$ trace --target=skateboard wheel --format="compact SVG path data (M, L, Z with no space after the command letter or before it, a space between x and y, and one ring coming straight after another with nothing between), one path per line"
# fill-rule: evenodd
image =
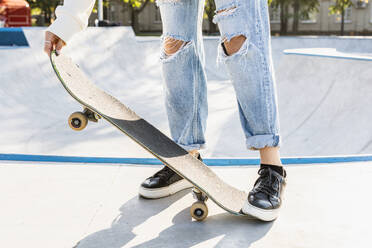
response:
M190 209L190 213L193 218L198 221L202 221L207 217L208 213L208 209L207 205L203 202L202 201L198 201L194 203L193 204Z
M84 113L80 112L75 112L71 114L68 119L68 123L71 128L72 129L76 131L80 131L84 129L87 126L88 120L87 116Z

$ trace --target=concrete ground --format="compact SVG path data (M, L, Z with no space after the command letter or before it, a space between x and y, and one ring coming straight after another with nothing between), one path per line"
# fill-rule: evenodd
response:
M372 246L370 240L372 171L371 162L297 165L288 166L288 183L281 215L276 221L268 223L229 215L209 201L209 218L200 223L191 219L189 209L194 200L187 190L170 197L157 200L146 200L138 197L137 190L140 183L157 170L159 166L129 165L12 162L2 161L0 165L0 247L47 247L109 248L134 247L314 247L340 248L345 247L363 248ZM282 139L281 155L300 157L304 156L355 155L372 153L371 108L371 61L346 59L341 57L372 56L372 38L302 37L273 37L273 61L276 69ZM24 29L30 48L0 48L1 65L0 70L0 110L2 117L0 124L0 153L8 153L110 157L152 157L106 122L89 125L84 132L75 132L69 129L66 121L69 114L81 108L63 89L56 77L46 56L42 51L44 29ZM91 28L75 37L64 51L73 58L95 83L122 101L165 133L169 132L163 101L159 56L159 38L135 38L131 30L122 27L103 29ZM205 38L209 107L207 147L202 153L204 158L233 157L257 157L257 152L247 151L239 121L234 91L223 66L218 68L215 63L218 38ZM227 182L241 189L250 190L257 176L257 167L244 166L240 167L211 167ZM338 58L284 55L283 49L335 47L343 55Z
M287 167L288 179L283 208L277 221L265 223L255 220L230 215L208 200L209 216L204 222L195 222L190 217L189 208L194 201L188 190L179 193L170 197L157 200L146 200L137 196L137 189L142 180L156 171L158 167L123 165L50 164L36 163L26 164L4 162L0 163L0 193L1 197L0 226L1 234L0 247L63 247L96 248L143 247L318 247L336 248L345 247L370 247L370 224L372 220L370 190L372 186L372 163L321 164L315 165L293 165ZM249 190L256 177L257 167L236 167L232 168L212 167L227 182L239 188Z

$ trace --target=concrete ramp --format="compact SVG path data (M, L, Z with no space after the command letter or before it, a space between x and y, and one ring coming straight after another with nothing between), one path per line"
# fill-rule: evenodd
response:
M287 49L282 52L286 55L297 55L308 56L326 58L342 59L357 60L368 61L372 61L372 53L348 53L340 51L334 48L306 48L304 49Z
M7 87L2 87L0 91L1 99L0 108L7 121L0 124L3 131L0 148L3 153L10 153L76 155L94 156L143 157L150 156L123 135L119 133L109 124L102 122L98 125L89 125L85 132L74 132L67 127L66 119L71 112L80 110L81 106L68 96L57 79L52 69L48 58L42 51L43 45L44 29L35 29L31 28L24 31L31 48L5 49L0 49L0 56L5 63L0 69L0 81ZM161 129L167 131L166 117L161 94L162 86L157 53L144 43L141 47L135 39L133 32L130 28L117 28L99 29L91 28L74 38L64 51L76 61L92 80L105 90L123 101ZM146 53L150 55L145 58Z
M371 111L371 96L372 87L370 83L372 62L357 49L357 44L362 44L367 53L372 53L372 49L367 46L372 39L351 39L319 38L273 38L273 52L276 70L279 99L279 107L283 144L281 151L283 156L312 156L372 153L372 135L369 130ZM54 74L47 57L42 50L45 28L25 28L23 30L30 46L26 48L0 48L0 56L3 62L0 68L0 80L2 84L0 91L0 110L4 121L0 122L0 129L6 131L1 134L0 151L6 153L107 157L152 157L104 121L98 124L91 123L84 132L74 132L66 125L69 114L82 108L65 91ZM164 132L169 133L163 98L163 87L159 57L159 37L135 37L132 30L126 27L113 27L108 29L90 28L75 37L62 52L71 56L97 85L116 97ZM207 147L203 152L204 157L257 157L257 153L246 150L238 116L235 94L224 67L215 67L218 38L205 38L205 43L208 84L209 116L207 126ZM311 45L321 47L334 45L343 54L337 58L295 55L296 49L289 56L283 53L284 48L308 47ZM307 55L316 51L312 49L306 51ZM350 57L345 59L347 53Z
M288 154L291 150L295 154L314 155L371 153L372 149L371 119L372 113L371 104L372 86L371 82L372 74L371 68L372 64L372 57L364 55L339 52L333 49L299 49L295 50L285 50L286 55L281 61L280 65L277 69L277 77L279 92L281 121L284 143L283 148Z
M69 129L66 122L68 115L81 108L64 90L54 74L47 57L42 50L44 33L44 29L30 29L23 30L29 42L31 48L7 49L0 50L0 55L7 63L0 68L0 79L8 86L1 89L2 97L0 108L8 121L0 123L1 130L7 130L0 142L0 150L4 153L14 153L114 157L152 157L104 121L97 125L91 125L83 132L75 132ZM169 134L167 119L164 106L163 93L163 88L159 58L159 39L139 39L135 38L131 29L120 27L116 28L100 29L90 28L74 38L63 52L71 56L74 60L94 82L106 91L115 96L165 133ZM206 152L207 156L243 156L247 154L239 125L236 102L232 87L228 81L213 80L209 82L210 101L216 103L210 105L210 113L208 133L209 146ZM221 144L225 142L231 143L231 147L240 147L240 152L230 149L223 152L224 148ZM234 128L227 128L228 124L233 123ZM235 137L239 137L238 142Z

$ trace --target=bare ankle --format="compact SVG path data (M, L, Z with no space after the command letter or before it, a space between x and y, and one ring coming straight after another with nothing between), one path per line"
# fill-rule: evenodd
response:
M199 154L199 150L193 150L189 151L189 154L195 157L198 157L200 153Z
M269 164L278 166L282 166L282 163L280 158L279 147L266 147L261 149L260 150L261 163L264 164Z

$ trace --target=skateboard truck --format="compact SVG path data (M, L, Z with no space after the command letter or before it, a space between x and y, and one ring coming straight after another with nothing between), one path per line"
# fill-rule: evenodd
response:
M101 120L101 116L92 111L87 108L84 108L83 112L75 112L70 115L68 119L68 123L71 128L76 131L80 131L82 130L87 126L88 122L88 121L97 122L100 118Z
M190 209L190 213L191 215L195 220L200 221L204 220L208 215L208 208L205 202L208 200L208 196L202 192L198 189L197 188L193 188L193 191L192 189L193 196L197 201L193 203Z

